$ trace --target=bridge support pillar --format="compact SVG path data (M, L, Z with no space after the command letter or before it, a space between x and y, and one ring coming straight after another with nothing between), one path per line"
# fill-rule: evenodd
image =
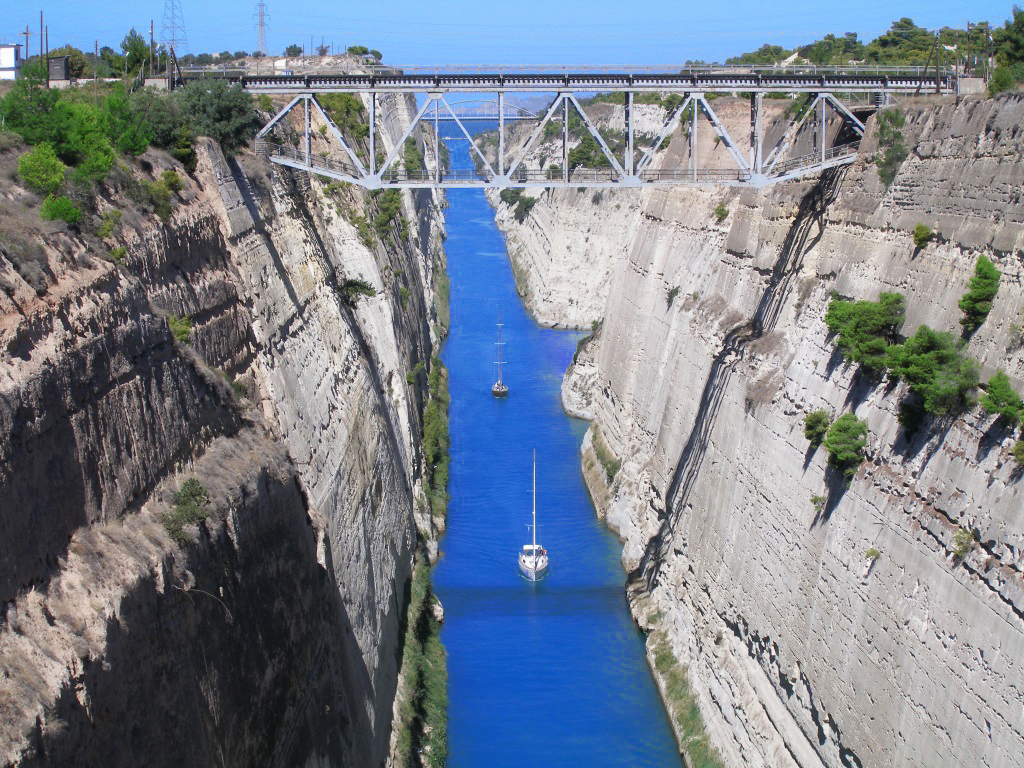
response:
M375 176L377 172L376 163L376 92L372 90L369 94L369 153L370 175Z
M505 95L504 91L498 91L497 95L498 99L499 125L499 137L497 161L498 168L497 169L499 177L505 177L505 123L504 119L505 109Z
M310 95L304 95L304 123L305 139L304 143L306 164L311 166L311 143L310 120Z
M628 176L634 175L634 133L633 110L633 101L634 95L632 91L626 92L625 102L626 142L625 159L625 171Z
M761 175L762 171L763 118L762 116L763 94L758 92L751 95L751 109L750 166L754 175Z

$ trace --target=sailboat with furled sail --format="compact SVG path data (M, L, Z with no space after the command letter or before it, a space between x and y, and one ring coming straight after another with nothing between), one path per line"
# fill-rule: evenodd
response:
M492 387L492 395L499 398L508 397L508 388L504 383L502 377L502 367L503 361L502 346L503 348L501 315L499 309L498 318L498 340L496 344L497 348L497 358L496 362L497 368L497 380Z
M533 467L533 523L531 527L532 533L532 543L524 545L518 557L519 568L523 576L530 581L538 581L546 575L549 567L549 561L546 549L537 543L536 528L536 454L534 450Z

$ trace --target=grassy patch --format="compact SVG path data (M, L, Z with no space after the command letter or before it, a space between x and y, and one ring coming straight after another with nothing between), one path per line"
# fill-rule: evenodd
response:
M171 331L177 342L184 344L190 340L192 331L192 319L188 316L179 317L172 314L169 318L169 323Z
M443 519L446 514L449 497L447 492L450 457L450 439L448 415L448 408L450 401L447 370L437 355L431 358L428 380L429 399L423 414L423 447L425 467L426 491L432 515Z
M722 768L721 759L711 744L706 732L700 711L687 679L685 668L678 662L662 632L652 634L652 653L656 670L663 681L666 696L672 717L682 734L682 747L689 759L690 768Z
M423 765L429 768L442 768L445 764L447 753L447 664L446 653L439 636L440 627L431 610L435 600L430 581L430 569L422 555L417 553L410 588L411 592L403 641L402 673L408 687L399 706L398 717L395 725L397 736L397 766L413 766L414 755L418 755Z
M621 460L617 459L604 442L599 429L595 426L592 440L595 453L605 472L608 484L612 483L621 466Z

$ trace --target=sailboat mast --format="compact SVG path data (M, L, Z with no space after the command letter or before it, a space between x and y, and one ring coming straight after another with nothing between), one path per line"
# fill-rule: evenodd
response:
M536 564L537 560L536 529L536 453L534 449L533 462L533 523L532 527L533 535L533 549L534 563Z
M499 339L497 344L498 348L498 382L499 384L503 382L502 373L502 327L500 309L499 311L499 319L498 323Z

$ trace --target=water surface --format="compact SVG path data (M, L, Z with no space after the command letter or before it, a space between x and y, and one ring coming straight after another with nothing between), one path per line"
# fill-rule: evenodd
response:
M529 317L518 298L501 235L482 190L450 190L446 248L451 279L451 333L441 355L450 372L452 458L448 525L433 583L446 611L441 637L449 653L449 768L482 768L492 766L619 766L681 766L670 728L644 658L643 637L631 619L624 595L625 575L619 561L620 543L595 516L581 476L579 449L587 423L567 416L560 405L558 388L581 334L540 328ZM549 577L535 585L518 575L515 555L530 538L532 452L536 450L539 541L547 547L552 563ZM492 398L498 310L504 320L506 401ZM455 168L467 165L466 141L449 142Z

